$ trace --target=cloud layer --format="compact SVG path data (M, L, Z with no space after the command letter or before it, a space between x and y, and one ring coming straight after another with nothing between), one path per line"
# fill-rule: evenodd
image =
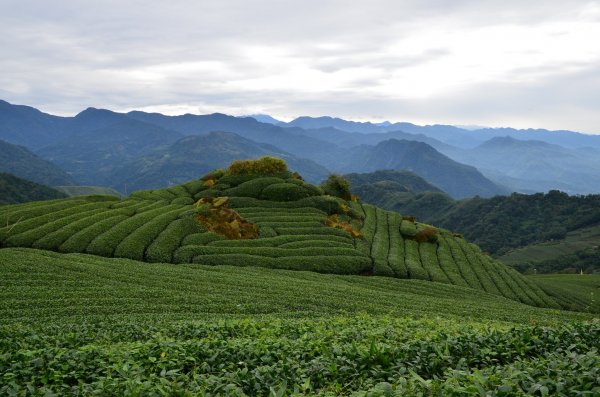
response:
M249 2L241 0L205 1L57 1L4 0L0 6L0 97L14 103L30 104L50 113L73 114L90 105L118 110L142 109L172 113L206 113L218 111L233 114L268 113L285 119L301 115L333 115L345 118L442 123L569 129L600 133L600 45L600 1L563 1L525 2L512 0L502 1L413 1L373 0L368 2L267 0Z

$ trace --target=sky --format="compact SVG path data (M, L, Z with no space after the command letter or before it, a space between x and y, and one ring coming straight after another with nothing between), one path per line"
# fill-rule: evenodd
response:
M358 1L317 0L224 0L118 1L0 0L0 98L16 104L26 104L52 114L73 115L90 106L120 111L141 110L175 114L191 113L268 114L286 121L302 115L315 116L327 115L362 121L406 121L422 124L476 125L498 127L565 129L600 134L600 1L445 0L420 1L380 0Z

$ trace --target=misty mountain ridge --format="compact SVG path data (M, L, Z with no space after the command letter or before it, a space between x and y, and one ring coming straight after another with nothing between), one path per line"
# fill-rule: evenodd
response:
M514 191L525 192L559 189L572 193L589 193L600 190L600 182L595 174L600 175L600 165L595 154L600 152L596 144L599 138L572 132L550 132L543 130L485 129L473 131L445 125L420 126L409 123L377 123L349 121L332 117L300 117L290 122L266 123L251 117L236 117L223 114L167 116L162 114L137 111L122 113L90 107L72 117L51 116L31 107L14 105L1 101L0 106L0 137L10 142L17 141L69 172L80 184L112 186L119 182L111 179L118 173L123 181L137 175L135 170L128 176L123 175L124 164L138 164L152 154L161 152L186 136L207 135L216 131L230 132L257 145L272 145L270 152L286 153L304 164L312 163L309 179L326 172L368 172L380 169L411 170L455 197L486 196ZM565 137L583 144L574 149L543 141L531 144L528 133L543 138L550 133L555 138ZM184 152L188 155L210 158L216 153ZM180 163L195 167L198 159L190 158L184 161ZM213 150L226 150L225 146L207 145ZM502 132L511 139L494 136ZM158 178L167 184L168 179Z
M184 137L169 146L157 149L149 153L126 162L112 172L109 178L113 187L121 192L166 187L188 181L196 178L215 169L225 167L235 160L261 157L267 155L275 156L284 159L293 171L297 171L309 181L319 181L327 177L329 171L311 160L299 158L272 145L257 143L242 137L234 133L222 132L212 132L206 135L192 135Z
M443 190L455 198L463 198L477 195L485 197L509 193L506 189L501 188L486 178L474 167L459 163L449 158L423 142L391 139L380 143L375 146L358 146L350 150L342 169L347 172L373 172L377 170L406 170L411 171Z

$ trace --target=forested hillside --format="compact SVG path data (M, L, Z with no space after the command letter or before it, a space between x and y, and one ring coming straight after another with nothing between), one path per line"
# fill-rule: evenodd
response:
M23 203L33 201L39 201L57 199L68 197L66 194L55 189L26 180L7 173L0 173L0 205L5 204L10 204Z

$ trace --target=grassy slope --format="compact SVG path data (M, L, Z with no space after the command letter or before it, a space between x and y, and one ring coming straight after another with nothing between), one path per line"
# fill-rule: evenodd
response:
M568 233L564 239L547 242L528 245L524 247L512 250L497 259L509 265L516 265L522 263L529 262L534 263L557 258L565 255L574 254L585 249L597 247L600 243L600 226L594 226L576 230Z
M533 280L549 295L555 299L563 308L571 310L582 310L600 313L600 274L587 275L589 274L579 275L553 274L546 275L528 276Z
M423 316L454 316L479 320L552 323L557 321L592 318L586 314L534 308L498 296L467 288L418 280L404 280L391 278L331 275L259 268L246 268L219 266L152 264L123 259L110 259L82 254L62 254L46 251L18 248L0 249L2 295L0 317L7 321L37 321L39 318L78 321L82 318L99 320L109 318L151 318L155 316L177 320L228 315L248 315L307 316L360 313Z
M60 191L71 197L75 196L96 195L100 194L112 195L119 197L122 195L113 189L107 187L97 186L57 186L54 188Z
M597 322L570 324L572 320L592 320L589 314L534 308L478 290L424 281L374 277L325 275L307 272L219 266L152 264L123 259L111 259L81 254L64 254L21 248L0 249L0 373L0 393L7 395L31 392L41 395L51 391L60 395L99 393L105 395L259 395L269 394L372 395L431 395L520 395L544 387L552 394L597 393L598 344L600 329Z

